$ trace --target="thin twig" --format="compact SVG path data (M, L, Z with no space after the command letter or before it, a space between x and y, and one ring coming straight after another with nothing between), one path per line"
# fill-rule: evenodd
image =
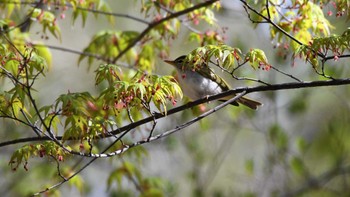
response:
M34 43L27 43L30 45L34 47L46 47L50 49L61 51L74 54L86 56L88 57L92 57L96 59L97 60L101 60L107 63L111 62L109 60L104 58L104 57L100 55L87 52L83 52L78 50L66 48L67 47L62 47L51 45L42 44ZM116 62L115 64L119 66L120 66L131 69L136 69L126 63L120 62Z
M4 73L11 81L13 85L18 85L18 84L24 87L26 85L24 84L17 79L19 78L17 78L13 75L7 70L2 66L0 66L0 69L4 71Z
M350 56L350 54L345 54L343 55L337 55L327 56L323 59L326 61L333 59L334 60L336 58L340 59L341 58L349 58Z
M235 71L247 63L249 60L244 60L243 62L238 64L237 67L234 68L230 74L232 75Z
M269 3L273 5L276 9L277 13L279 13L279 14L281 17L283 19L290 23L292 23L292 20L291 20L284 15L280 9L276 8L277 7L281 7L281 6L269 1Z
M265 2L266 12L267 10L268 19L271 20L271 18L269 8L269 0L266 0Z
M238 77L232 74L231 76L235 79L238 80L252 81L258 83L263 84L269 86L272 84L263 81L259 79L252 78L246 77Z
M128 14L115 13L102 11L100 10L93 9L80 7L81 6L76 6L77 9L99 14L108 15L116 17L121 17L131 19L138 22L148 25L150 24L149 22L140 18L138 18L134 16L132 16ZM72 8L73 6L69 4L66 4L67 6Z
M201 34L203 33L198 30L189 25L189 24L186 20L182 19L179 19L180 22L187 28L191 31L197 33L197 34ZM155 1L154 4L160 8L161 9L170 14L171 14L175 13L164 6L159 3Z
M302 83L303 81L299 79L296 77L295 77L292 75L280 70L275 67L271 65L270 65L272 69L280 73L293 79L297 81Z
M211 60L210 59L210 63L214 64L216 66L222 70L223 71L231 75L232 77L233 78L237 80L242 80L251 81L259 83L266 85L272 85L259 79L257 79L246 77L237 77L235 74L234 76L234 71L235 71L244 64L248 62L249 61L244 61L244 63L240 64L236 68L232 69L232 71L229 70L225 68L220 65L219 66L219 62L217 63L216 63Z
M57 50L66 52L74 54L82 55L90 57L92 57L98 60L102 60L107 61L103 59L104 58L96 54L85 52L80 51L78 50L70 49L65 47L61 47L57 46L44 44L32 43L27 43L30 45L34 47L48 47L46 48Z
M150 116L150 117L154 117L152 111L151 113L151 108L149 104L150 103L145 103L145 102L141 100L141 102L143 106L146 110ZM153 118L152 122L153 121L152 127L150 131L150 133L147 139L150 139L151 135L152 136L155 129L157 123L156 118Z
M152 119L153 122L152 127L149 135L147 139L147 141L151 141L150 140L156 127L157 123L156 119L152 114L153 120Z
M51 155L50 154L51 158L53 158L55 160L57 168L57 172L58 176L62 178L62 179L66 181L67 179L62 175L60 167L60 164L58 160L55 156Z
M131 114L129 105L127 105L127 114L130 121L132 124L134 121L134 120Z
M33 129L34 133L39 137L41 136L39 132L38 133L37 129L34 129L33 126L34 126L30 121L26 114L25 113L23 109L20 109L20 111L24 117L27 123L27 125L30 125Z

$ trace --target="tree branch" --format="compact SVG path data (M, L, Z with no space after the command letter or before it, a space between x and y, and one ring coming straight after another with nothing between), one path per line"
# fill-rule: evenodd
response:
M255 92L276 91L280 90L297 89L317 87L333 86L348 85L350 84L350 78L345 79L339 79L319 81L314 81L296 82L276 84L267 86L243 87L234 89L215 95L196 100L197 101L190 102L178 107L171 109L167 111L167 115L164 113L154 113L154 115L145 118L130 124L124 126L110 132L109 132L103 136L99 136L99 139L105 138L112 137L125 131L133 129L149 122L155 121L153 120L163 118L179 112L210 101L216 100L245 91L246 94ZM42 141L51 140L47 137L32 137L28 138L23 138L4 142L0 143L0 147L21 143L37 141ZM63 136L57 136L56 139L61 140ZM72 140L71 138L66 140Z
M36 196L41 194L58 187L67 182L73 178L80 173L89 166L95 161L101 157L95 157L93 158L78 170L67 178L65 178L60 182L55 184L50 187L47 187L47 188L43 190L33 194L32 196ZM107 151L112 147L116 144L115 143L122 139L124 136L129 130L127 130L112 143L107 146L102 152L102 154Z
M19 24L13 27L1 32L2 33L7 33L15 29L16 28L21 28L21 31L26 29L29 25L31 18L32 15L35 9L39 8L43 3L43 0L39 0L41 1L30 3L30 4L34 5L33 9L25 16L24 20ZM6 4L11 3L18 4L18 2L0 2L0 4ZM28 4L27 2L26 4Z
M261 17L265 20L265 23L269 23L270 24L289 38L300 45L302 45L306 46L305 44L301 42L293 36L287 32L274 22L269 18L265 16L260 13L255 9L248 4L245 0L240 0L244 5L247 8L256 14ZM324 60L325 56L325 55L318 51L311 49L311 50ZM308 45L307 47L309 48ZM268 13L269 15L269 12Z
M126 18L145 24L150 24L147 21L128 14L116 13L103 11L94 9L81 7L79 6L75 6L76 9L86 11L103 15L118 17ZM41 0L39 3L35 2L27 2L23 1L19 2L13 1L9 1L5 2L0 2L0 4L15 4L26 5L34 5L34 8L38 8L40 6L36 6L41 4ZM61 7L66 7L73 8L73 6L71 4L67 3L65 4L55 3L54 6ZM24 25L25 24L21 24L15 27L20 27ZM26 20L22 23L26 23L27 19ZM31 15L30 13L29 17Z
M191 7L172 14L159 20L160 21L155 21L149 24L147 28L142 31L137 38L136 38L116 56L112 61L112 63L114 63L119 59L128 51L133 47L154 28L166 21L170 20L179 16L189 13L193 11L210 5L220 0L208 0Z

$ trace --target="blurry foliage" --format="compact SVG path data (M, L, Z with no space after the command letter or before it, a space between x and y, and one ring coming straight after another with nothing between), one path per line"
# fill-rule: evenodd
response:
M100 58L108 61L112 61L112 57L113 58L119 55L121 51L125 50L129 43L135 39L139 34L138 32L130 31L123 32L115 31L117 32L109 31L104 31L98 33L93 37L91 42L88 47L84 49L84 53L89 54L95 54L100 55ZM126 62L130 64L132 60L136 59L137 54L135 50L128 50L127 54L125 54L125 58ZM91 65L96 58L91 56L88 59L88 64ZM82 54L79 59L79 62L83 60L86 56L85 54Z
M84 64L87 58L87 68L95 67L95 84L103 89L94 96L89 92L68 92L59 96L53 104L44 106L32 94L37 91L35 82L46 75L52 65L52 54L44 42L52 36L59 41L65 39L61 34L59 22L65 22L67 10L71 10L71 22L74 26L80 17L83 28L88 22L88 16L93 14L96 18L103 14L113 26L115 20L114 13L104 0L68 1L62 0L28 1L0 1L0 9L4 13L0 21L0 78L2 87L0 91L0 116L3 120L27 127L26 134L4 127L3 132L7 137L7 132L18 132L20 137L28 136L28 130L33 132L36 136L47 139L40 142L29 142L13 151L9 161L10 168L15 171L21 166L28 172L30 158L44 159L45 164L57 167L53 181L62 181L61 177L72 177L68 183L83 194L87 189L82 177L74 174L82 166L79 162L73 163L76 155L87 157L106 157L103 145L109 145L107 150L120 155L115 157L118 163L108 176L107 187L112 196L132 196L136 190L140 196L170 196L176 194L176 188L173 183L159 177L149 176L141 170L148 151L141 146L122 152L138 138L142 139L135 146L147 142L152 136L156 121L147 125L129 135L119 132L119 128L155 114L167 114L168 109L183 97L181 89L173 76L160 76L154 73L157 57L164 58L169 55L170 45L178 36L183 25L191 29L186 38L199 46L187 54L186 61L193 65L193 70L210 69L207 65L212 64L234 77L234 72L246 64L250 65L254 73L260 69L265 71L278 70L271 65L263 49L253 48L244 53L238 48L225 44L225 37L219 32L215 12L221 9L220 1L211 1L143 0L137 3L144 18L134 18L128 15L123 15L126 19L134 20L148 25L144 31L102 30L95 34L77 59L77 64ZM341 35L331 34L333 27L327 17L333 14L329 11L326 15L324 8L332 6L336 13L335 17L349 19L350 4L346 1L318 1L296 0L290 2L273 0L265 1L242 1L251 22L258 24L268 23L271 40L276 44L278 52L293 54L293 62L297 57L312 65L316 75L327 77L324 71L326 61L349 57L350 29L346 29ZM312 179L318 183L317 187L307 185L299 192L307 194L308 190L321 195L325 180L320 171L335 171L348 164L348 115L341 114L325 124L316 137L309 141L301 137L294 139L287 133L282 121L269 124L266 134L271 151L267 156L266 168L269 174L275 166L282 166L290 177L285 184L292 183L287 189L300 188L300 181L307 183ZM183 145L190 155L194 165L189 173L191 180L196 183L191 194L195 196L205 195L207 191L203 182L203 169L197 169L203 164L210 162L211 158L201 144L198 138L193 134ZM297 95L287 109L289 113L302 116L307 109L307 102ZM42 40L37 42L31 40L30 34L22 29L34 22L41 28ZM254 158L248 158L244 164L246 173L252 177L259 171ZM203 112L205 107L201 105L192 108L191 114L185 113L182 118L197 116ZM48 196L60 196L60 191L51 189L44 193ZM207 5L181 14L177 17L171 17L175 14L206 3ZM45 177L45 189L56 183L49 181L50 177ZM202 122L200 129L205 130L210 128L209 122ZM258 196L259 192L248 191L242 196ZM225 191L215 190L212 195L222 196L226 195ZM180 145L175 140L168 146L169 150ZM346 192L347 186L331 188L341 192ZM270 193L275 194L289 192L278 188ZM131 182L132 188L124 188L125 181ZM115 139L108 142L102 139L107 136ZM297 153L292 152L294 143L297 147ZM229 117L239 118L237 113ZM110 133L120 134L120 138ZM294 79L291 75L279 72ZM33 192L41 186L36 185ZM250 80L258 83L262 80ZM331 76L339 74L334 71ZM325 176L331 180L335 177ZM252 117L249 111L246 116ZM318 162L324 162L318 167ZM341 179L335 182L343 183Z

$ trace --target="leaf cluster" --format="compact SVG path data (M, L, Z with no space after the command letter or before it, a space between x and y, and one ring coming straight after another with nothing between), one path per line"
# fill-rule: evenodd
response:
M213 63L217 66L226 71L232 74L238 68L247 63L254 69L261 68L269 71L270 65L268 62L267 58L263 50L259 49L252 49L244 55L239 48L229 47L231 46L220 44L222 45L204 45L206 46L196 48L187 55L186 60L192 68L193 70L197 70L202 69L203 65L208 65L209 63Z
M28 170L27 164L30 157L36 156L43 157L47 157L50 159L52 158L58 161L63 161L64 156L68 153L59 146L54 142L48 141L47 142L32 144L25 145L22 147L16 150L12 155L9 163L13 171L16 171L20 164L23 164L25 170ZM68 145L66 148L70 149L69 148Z
M350 48L350 30L349 28L344 32L343 31L342 35L333 35L326 37L316 37L307 45L302 45L298 47L294 54L294 57L298 57L306 61L311 63L313 67L318 67L320 63L319 59L320 59L319 55L319 51L324 56L320 57L324 59L321 61L325 61L331 57L335 60L338 60L346 51L349 52ZM328 54L331 53L330 57Z

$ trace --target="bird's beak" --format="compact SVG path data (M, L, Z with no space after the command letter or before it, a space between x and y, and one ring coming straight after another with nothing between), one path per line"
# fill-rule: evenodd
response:
M176 67L176 66L173 60L165 60L163 61L171 65Z

